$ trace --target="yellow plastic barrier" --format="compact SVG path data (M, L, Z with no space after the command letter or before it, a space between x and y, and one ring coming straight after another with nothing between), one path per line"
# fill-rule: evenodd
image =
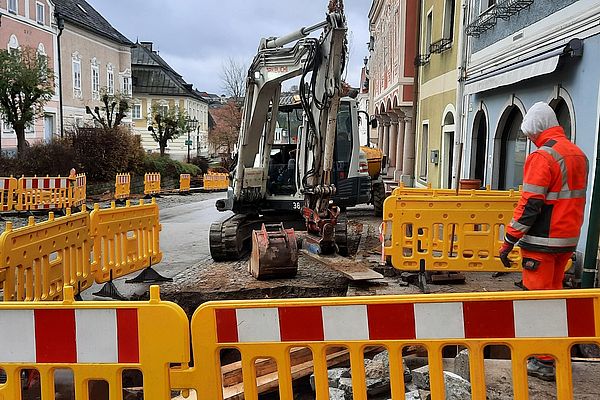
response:
M16 229L12 229L12 223L8 222L5 230L0 236L0 270L3 274L4 301L56 300L62 298L64 285L75 286L77 293L91 286L93 282L90 260L91 241L89 235L89 215L86 210L72 215L68 208L66 217L55 218L51 212L48 221L37 223L30 217L28 226Z
M61 303L1 303L0 310L3 323L0 366L6 373L6 383L0 386L0 399L21 399L21 372L27 368L39 371L42 399L53 399L55 394L54 370L67 368L73 371L75 399L86 399L91 380L106 380L111 400L124 399L122 373L126 368L142 371L144 399L171 399L171 390L196 390L197 399L223 400L223 371L221 367L221 350L235 348L241 353L242 397L248 399L258 399L256 361L273 359L275 383L281 399L295 399L292 382L296 372L291 363L290 351L304 347L311 352L317 399L329 399L328 370L328 349L343 347L349 354L354 400L367 400L364 354L366 348L385 348L389 353L389 373L392 399L405 399L402 361L403 350L416 345L427 350L432 400L445 400L442 351L445 346L465 346L468 350L472 399L486 400L484 353L486 346L501 344L510 348L511 356L513 399L528 399L527 359L536 355L552 356L556 362L556 391L558 400L574 399L571 352L575 344L600 344L600 290L549 291L364 297L359 298L314 299L220 302L205 303L195 312L191 322L191 347L188 321L182 309L174 303L160 301L158 286L150 287L150 302L74 302L72 287L65 288L65 300ZM190 368L190 347L194 366Z
M144 179L144 194L148 196L160 194L161 190L161 177L160 173L146 173Z
M17 192L18 198L16 210L21 211L64 209L68 207L70 202L71 197L69 188L68 177L21 177L18 181L18 185Z
M0 212L14 211L15 206L15 198L17 187L17 179L11 176L10 178L2 177L0 179Z
M162 253L159 246L159 238L161 227L159 220L159 209L154 199L147 205L141 199L139 205L133 206L127 201L126 206L117 208L114 201L109 209L100 209L97 203L90 215L90 233L93 238L93 258L92 267L97 283L108 282L111 278L115 279L156 264L162 260Z
M509 192L502 195L480 194L478 190L467 196L390 196L384 203L384 219L382 231L384 237L383 254L391 259L393 266L399 270L460 271L521 271L521 259L520 252L517 248L511 253L512 268L505 268L498 257L498 251L503 241L505 227L510 223L514 209L520 197L520 192Z
M189 193L191 189L191 175L189 174L180 174L180 182L179 193Z
M6 379L0 387L0 398L5 400L28 399L39 399L46 400L62 398L95 400L102 399L132 399L125 389L133 385L123 379L124 371L138 370L143 376L144 399L171 400L169 376L171 363L188 365L189 359L189 329L187 317L181 308L174 304L160 301L157 286L150 290L150 302L74 302L72 288L65 289L65 301L59 304L27 303L4 303L0 305L0 313L3 322L0 367L6 375ZM35 369L34 379L29 380L39 391L37 395L28 396L34 389L28 390L22 371ZM58 397L57 392L67 396Z
M240 350L244 398L255 400L258 396L255 360L273 359L276 364L280 399L294 399L292 381L294 370L290 361L290 350L306 347L312 351L317 399L328 399L327 350L332 347L343 347L349 351L354 400L367 399L364 356L365 347L385 347L389 352L389 374L391 381L391 399L405 399L402 360L403 350L411 346L421 346L427 349L432 400L445 400L442 349L448 345L464 346L469 350L472 399L486 400L486 387L484 363L484 350L487 345L500 344L508 346L511 352L514 399L528 399L526 361L533 355L550 355L556 360L558 399L572 399L571 348L578 343L600 343L600 291L550 291L487 293L324 299L282 300L204 303L194 314L191 325L194 368L171 371L171 389L195 389L199 399L223 399L223 379L220 364L220 350L234 348Z
M219 191L226 190L229 186L229 175L226 173L211 173L207 174L204 174L203 181L203 189L209 191Z
M69 207L80 207L86 204L87 196L87 179L85 174L77 174L73 180L70 180L71 190L69 203Z
M124 200L130 198L131 175L128 173L116 174L115 185L115 200Z
M400 198L408 196L429 196L433 197L448 196L456 196L457 194L456 189L433 189L429 183L427 188L418 188L406 187L401 183L398 187L394 189L390 196ZM464 189L459 190L458 195L464 196L468 196L472 195L480 197L486 197L490 196L494 197L499 196L513 196L516 191L520 196L520 191L510 190L492 190L488 184L484 190Z

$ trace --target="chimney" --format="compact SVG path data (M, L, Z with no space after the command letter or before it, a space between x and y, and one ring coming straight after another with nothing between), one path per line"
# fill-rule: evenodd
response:
M153 42L146 42L142 41L141 43L140 41L140 45L145 48L149 50L149 51L153 51Z

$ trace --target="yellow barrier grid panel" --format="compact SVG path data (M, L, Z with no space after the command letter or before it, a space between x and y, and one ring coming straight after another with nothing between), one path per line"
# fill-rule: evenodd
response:
M582 343L600 344L600 290L572 290L568 291L547 291L422 295L323 299L209 302L197 309L191 321L191 331L194 365L191 369L171 370L171 389L194 389L200 399L223 399L224 384L220 360L220 350L237 349L241 354L244 398L257 400L258 394L255 361L272 359L277 369L279 399L293 399L291 352L299 348L309 348L312 354L317 399L329 399L327 356L329 348L345 348L349 353L354 400L367 400L364 353L367 348L379 347L388 350L392 400L405 399L405 389L402 362L403 350L415 346L427 349L432 400L445 400L442 350L447 345L467 347L469 356L472 399L486 400L486 386L484 364L484 349L489 345L504 345L510 349L514 398L520 400L528 399L527 359L535 355L550 355L556 362L558 400L573 399L571 352L573 346Z
M17 188L18 183L17 179L11 176L12 177L0 177L0 212L4 212L13 211L15 208L15 199Z
M18 180L18 198L16 210L21 211L64 209L68 207L70 199L69 191L68 178L67 177L22 177Z
M55 393L67 391L73 400L128 399L126 390L133 385L124 379L126 372L137 371L143 378L143 395L146 400L171 399L170 374L171 366L179 364L187 365L189 361L189 329L188 320L182 309L175 304L160 301L158 286L151 288L149 302L74 302L72 287L65 288L65 300L60 303L1 303L0 316L3 322L2 336L3 340L0 356L0 367L6 374L6 382L0 385L0 399L11 400L32 398L47 400L58 398ZM29 391L23 378L25 372L35 376L39 393L34 397L27 397ZM61 375L71 378L61 381Z
M430 196L434 197L447 196L456 196L458 192L454 189L433 189L430 183L428 184L426 188L419 188L405 187L403 183L400 183L400 185L392 191L391 197L401 198L408 196ZM484 189L480 190L472 189L459 189L458 195L463 196L467 196L472 195L481 197L494 196L507 196L511 197L515 195L516 192L519 197L521 188L518 190L492 190L488 184Z
M80 207L86 205L87 195L87 179L85 174L78 174L73 178L68 180L70 187L70 192L69 207Z
M160 194L161 190L161 177L160 173L146 173L144 179L144 194L148 196Z
M509 224L520 194L515 191L509 195L495 196L489 195L479 196L479 193L466 196L411 196L401 197L391 196L384 202L384 217L382 230L384 243L383 248L384 255L391 258L392 265L399 270L419 271L422 267L430 271L475 271L508 272L521 270L521 255L517 247L510 256L513 268L505 268L498 257L498 250L502 244L505 227Z
M97 203L90 215L90 233L93 238L93 256L92 267L97 283L104 283L159 263L162 259L163 254L160 250L159 239L161 228L158 205L153 198L151 203L146 204L141 199L138 205L132 206L129 199L124 207L117 208L113 201L110 208L101 209Z
M131 176L129 173L122 173L116 175L115 182L115 200L124 200L130 198Z
M179 193L182 194L189 193L191 189L191 175L189 174L180 174L180 182Z
M226 190L229 186L229 174L225 173L211 173L207 174L204 174L203 181L203 189L208 191L217 190Z
M62 298L64 285L74 286L78 293L90 287L93 283L90 260L91 242L89 235L89 215L86 210L72 215L68 208L65 217L55 218L51 212L47 221L35 224L33 217L29 217L29 225L13 230L12 223L8 222L5 230L0 236L0 269L3 273L3 293L5 301L24 301L57 300Z

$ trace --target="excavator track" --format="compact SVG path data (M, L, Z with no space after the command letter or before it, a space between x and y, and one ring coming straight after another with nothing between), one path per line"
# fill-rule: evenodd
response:
M335 240L335 243L337 247L338 254L345 257L349 255L348 243L347 224L347 219L345 215L340 215L335 226L334 236Z
M260 229L263 223L267 224L272 223L279 223L283 222L286 228L293 228L297 230L305 230L304 222L300 214L295 215L291 214L284 215L278 214L274 214L262 216L242 214L238 214L221 221L212 223L209 234L209 246L212 259L218 262L239 260L249 253L251 245L252 231Z
M218 222L213 223L210 228L209 241L210 252L213 260L220 262L227 261L236 261L243 257L247 251L245 248L245 243L250 237L250 231L246 232L243 228L246 224L247 220L247 215L236 215Z

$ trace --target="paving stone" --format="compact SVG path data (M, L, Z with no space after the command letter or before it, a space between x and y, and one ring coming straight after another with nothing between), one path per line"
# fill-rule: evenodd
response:
M411 371L412 377L415 384L419 389L430 390L429 367L430 366L426 365L425 366L415 369Z
M448 371L444 371L444 379L446 396L445 397L446 400L471 400L471 386L470 382L464 379L458 375Z
M454 363L454 373L458 375L464 379L470 382L470 369L469 356L468 349L464 349L459 352L455 358Z
M349 368L334 368L328 370L328 380L330 388L338 388L339 379L343 377L350 378ZM311 374L309 379L310 385L313 391L315 391L315 379L314 374Z
M331 388L330 386L329 391L329 399L332 400L346 400L346 394L343 390L335 388Z

